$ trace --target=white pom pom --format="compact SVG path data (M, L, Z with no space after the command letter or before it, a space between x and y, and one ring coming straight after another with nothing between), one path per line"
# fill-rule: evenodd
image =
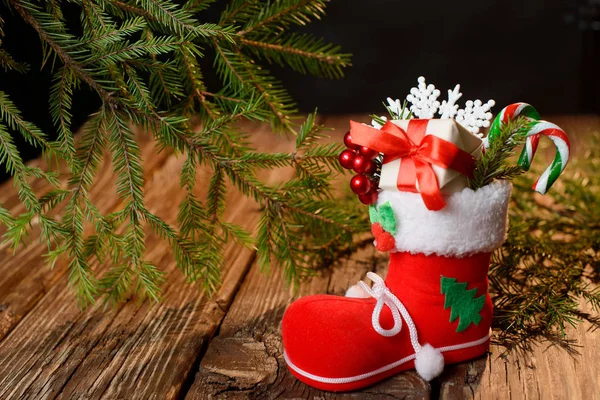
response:
M358 284L352 286L348 288L345 294L345 297L356 298L368 298L369 296Z
M444 367L444 358L441 352L433 347L429 344L425 344L417 354L414 362L416 371L421 377L427 381L429 381L441 374Z

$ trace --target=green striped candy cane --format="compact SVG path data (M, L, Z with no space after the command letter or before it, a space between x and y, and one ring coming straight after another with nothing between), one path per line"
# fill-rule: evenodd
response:
M533 189L540 193L545 194L558 178L566 166L568 162L570 151L570 145L569 140L566 134L561 128L554 124L540 119L540 115L534 107L526 103L515 103L506 107L497 115L490 128L488 135L488 143L493 142L499 136L501 128L510 121L521 116L530 121L527 133L526 143L520 156L518 163L525 171L529 170L539 142L540 135L549 137L554 143L556 147L556 154L552 163L537 180L533 186Z

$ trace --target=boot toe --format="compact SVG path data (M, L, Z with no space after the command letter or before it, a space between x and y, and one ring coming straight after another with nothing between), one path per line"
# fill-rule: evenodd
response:
M375 299L358 299L327 295L317 295L301 298L290 305L284 315L282 323L282 336L288 367L302 380L301 375L321 377L330 380L350 378L375 371L402 358L411 353L404 329L395 337L384 337L375 332L371 322ZM383 310L380 320L382 326L388 329L393 325L392 314ZM314 386L314 381L309 382Z

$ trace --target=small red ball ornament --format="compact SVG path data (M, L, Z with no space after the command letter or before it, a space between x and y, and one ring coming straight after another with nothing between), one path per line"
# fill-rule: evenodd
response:
M378 195L378 194L377 190L374 190L362 195L357 196L361 202L362 203L366 205L370 205L375 203L377 201Z
M365 175L360 174L355 176L351 179L350 184L351 190L356 194L360 196L366 194L370 191L371 185L369 178Z
M345 135L343 140L345 145L348 149L354 149L357 147L352 141L352 137L349 131Z
M357 155L356 154L353 150L345 150L340 154L339 158L339 162L342 167L346 169L352 169L353 167L353 163Z
M367 160L363 157L359 155L356 155L353 161L353 170L358 173L361 174L365 173L364 169L368 160Z
M362 174L368 174L376 172L376 165L373 161L366 158L358 154L353 161L353 168L355 172Z
M369 160L373 159L378 156L379 152L375 150L365 146L361 146L358 150L359 154L364 157L364 158Z
M364 173L368 174L372 174L376 172L377 168L377 166L374 160L368 160L366 164L365 170Z

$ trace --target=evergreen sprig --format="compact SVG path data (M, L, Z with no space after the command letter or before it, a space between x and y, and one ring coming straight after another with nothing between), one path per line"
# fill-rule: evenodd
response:
M591 132L585 138L586 142L585 153L571 160L568 168L553 189L543 196L530 190L534 182L532 178L541 173L542 167L534 163L532 174L523 174L513 181L513 194L510 209L510 227L506 244L493 254L490 270L491 293L495 308L494 326L499 328L497 341L508 349L527 349L533 341L544 341L561 346L570 351L576 351L575 344L568 335L567 327L573 327L586 320L592 330L600 328L600 178L597 172L600 165L600 132ZM543 153L545 143L541 143L537 153Z
M219 285L225 247L232 239L243 246L256 249L262 266L275 262L281 265L289 282L298 283L327 252L321 249L351 246L353 232L361 230L365 220L335 207L330 194L332 177L340 170L336 160L341 146L321 143L324 136L315 115L310 115L300 127L291 121L296 108L286 89L260 62L280 64L301 72L338 79L350 60L338 47L311 36L294 33L289 30L324 15L324 0L284 0L271 3L231 0L217 20L209 22L203 13L214 1L126 0L61 1L4 0L1 11L18 16L39 35L44 68L53 70L48 108L57 132L44 132L23 117L7 93L0 92L0 161L12 177L25 211L15 216L0 204L0 222L7 227L4 238L14 248L26 240L35 218L41 229L41 238L48 247L47 259L52 267L61 256L67 259L69 278L83 306L101 297L113 304L132 294L158 300L165 273L146 259L146 243L148 230L169 242L178 267L189 281L201 281L205 289L213 292ZM186 194L179 207L177 226L171 226L147 209L144 194L143 161L134 126L153 137L158 150L171 149L185 158L179 181ZM241 118L270 122L275 130L297 134L296 150L290 153L262 153L255 150L237 124ZM255 235L225 219L228 182L233 184L245 195L255 200L262 208L259 230ZM123 205L116 211L103 215L89 194L100 165L108 152L116 178L116 194ZM46 171L25 165L14 143L15 134L66 164L66 189L56 171ZM84 124L76 138L73 131L73 104L83 86L94 91L102 105ZM258 178L259 171L283 167L292 168L296 175L287 182L269 186ZM5 40L0 17L0 64L6 73L27 73L29 69L1 48ZM207 90L200 61L209 54L214 60L214 68L221 81L220 89ZM45 179L56 188L46 193L36 193L30 182L33 177ZM209 182L196 182L199 167L213 170ZM206 198L199 197L194 189L198 184L209 185ZM73 7L79 7L80 18L71 18Z
M556 186L543 197L531 190L533 183L531 177L541 173L541 168L536 163L528 175L517 163L514 150L525 143L530 122L522 117L507 123L477 162L473 180L469 180L470 188L476 190L496 180L513 180L513 197L509 208L510 226L506 243L493 254L490 267L490 287L495 308L494 325L500 334L495 340L509 351L514 349L528 350L532 342L547 342L561 346L569 351L577 351L568 335L566 329L586 320L594 330L600 327L600 256L600 207L600 177L595 172L600 164L600 132L594 132L585 139L591 143L586 155L572 161ZM592 313L585 311L583 305L592 309Z
M469 179L469 188L476 190L491 183L496 180L511 180L525 172L520 166L514 164L510 159L514 154L514 149L524 144L526 139L528 130L530 123L527 119L522 117L510 121L500 129L500 134L492 141L491 141L483 154L476 162L473 179Z

